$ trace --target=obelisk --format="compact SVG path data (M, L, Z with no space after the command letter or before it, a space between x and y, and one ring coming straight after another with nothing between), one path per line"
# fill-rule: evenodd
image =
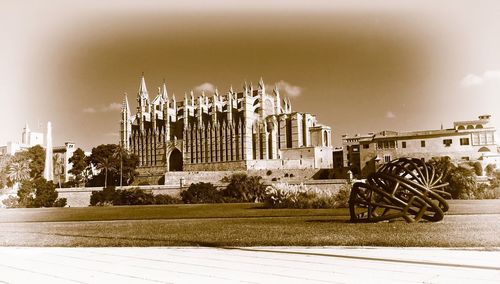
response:
M50 120L47 124L46 152L45 159L44 178L48 181L52 181L53 179L53 162L52 135L52 131L51 124Z

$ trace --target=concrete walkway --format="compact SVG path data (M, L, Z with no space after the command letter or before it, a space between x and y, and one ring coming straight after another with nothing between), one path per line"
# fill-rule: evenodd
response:
M16 248L2 247L0 251L0 283L181 283L374 283L500 283L500 250L419 248L388 248L296 247L209 248L178 247L170 248Z

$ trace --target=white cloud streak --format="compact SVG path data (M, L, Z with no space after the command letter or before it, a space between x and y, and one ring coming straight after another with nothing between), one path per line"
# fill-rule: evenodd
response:
M199 85L194 88L197 92L202 92L202 91L210 93L214 93L215 92L215 88L214 84L207 82L206 82Z
M92 107L88 107L83 109L82 111L85 113L107 112L108 112L121 110L122 104L114 102L106 106L102 106L98 108Z
M386 116L386 118L391 119L395 118L397 116L391 111L387 111Z
M96 112L95 108L91 107L86 107L88 108L84 108L83 111L85 113L94 113Z
M303 88L299 86L293 85L283 80L279 80L281 81L277 82L273 85L268 85L265 87L271 90L277 87L280 92L288 96L293 97L297 97L302 94Z
M477 75L472 73L467 75L462 79L461 84L464 87L470 87L483 85L490 82L500 82L500 70L488 70L483 73L484 74Z

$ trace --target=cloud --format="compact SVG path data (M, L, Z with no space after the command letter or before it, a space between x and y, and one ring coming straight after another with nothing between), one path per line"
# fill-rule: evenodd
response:
M101 109L102 112L106 112L111 111L121 110L122 104L114 102L112 103L109 104L109 105L102 108Z
M105 134L106 136L117 137L119 136L119 133L117 132L109 132Z
M97 108L93 107L88 107L83 109L82 111L85 113L95 113L99 111L100 112L107 112L121 110L122 104L114 102L106 106L102 106Z
M462 79L461 84L462 86L466 87L479 86L484 84L488 82L500 82L500 70L488 70L483 73L484 74L477 75L472 73L467 75Z
M386 114L386 118L391 119L395 118L396 116L392 111L388 111Z
M212 83L206 82L199 85L194 88L197 92L202 92L202 91L210 93L214 93L215 91L215 87Z
M271 90L277 87L280 92L286 94L286 95L291 97L295 97L299 96L302 92L303 88L295 85L293 85L283 80L279 80L281 81L275 83L274 85L269 85L265 87Z
M95 108L91 107L87 107L89 108L84 108L83 111L85 113L94 113L96 112Z

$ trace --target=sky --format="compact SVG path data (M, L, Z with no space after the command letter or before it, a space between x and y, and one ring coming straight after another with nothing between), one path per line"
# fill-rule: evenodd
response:
M124 93L128 93L131 109L135 110L140 76L144 72L151 100L164 79L170 94L182 99L184 92L206 90L209 94L214 87L225 93L231 85L239 91L246 80L256 85L260 77L270 86L276 84L290 97L293 110L314 113L320 122L332 127L334 146L340 146L342 134L354 134L386 130L409 131L451 127L454 121L475 119L480 114L492 114L493 126L500 127L500 2L496 1L260 1L164 1L148 0L101 1L95 0L53 1L1 0L0 23L0 145L13 141L20 141L22 129L27 121L33 131L45 131L46 121L52 121L54 146L70 140L86 151L102 143L119 143L120 108Z

